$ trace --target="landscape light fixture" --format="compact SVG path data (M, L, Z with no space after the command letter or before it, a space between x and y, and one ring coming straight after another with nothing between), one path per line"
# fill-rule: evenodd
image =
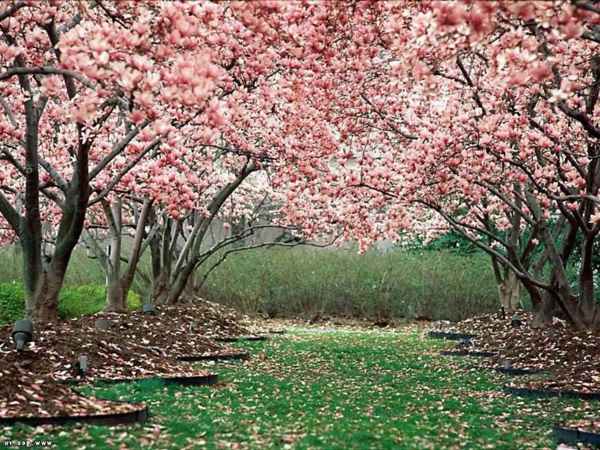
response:
M142 311L143 315L156 315L155 307L151 304L144 304L143 307Z
M95 328L98 329L109 329L110 325L110 321L106 319L100 319L95 321Z
M81 355L78 359L73 366L77 375L82 376L83 376L87 373L88 360L87 356Z
M476 351L476 346L475 342L471 339L461 339L459 342L459 348L463 351L472 351L472 352Z
M503 368L506 370L510 369L512 364L512 360L510 359L504 359L503 362Z
M23 351L25 344L31 341L33 336L33 323L29 320L25 319L23 320L17 320L14 325L12 334L12 338L15 342L17 351Z
M443 323L439 320L435 322L434 326L436 330L441 330L443 327Z
M514 314L511 319L511 326L514 328L520 327L522 323L520 316L518 314Z
M502 306L499 311L498 314L498 318L502 320L505 320L506 318L506 312L504 306Z
M197 329L197 325L194 323L190 323L189 326L189 330L192 331L196 331Z

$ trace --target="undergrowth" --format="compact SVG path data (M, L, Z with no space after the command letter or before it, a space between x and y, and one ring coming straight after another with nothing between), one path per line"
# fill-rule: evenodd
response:
M59 320L65 320L76 317L95 313L101 311L105 303L105 286L101 285L84 285L80 286L64 287L60 294L57 315ZM24 318L25 312L24 288L22 283L0 283L0 324L12 323L16 320ZM136 293L130 290L126 304L129 309L134 309L142 307L141 297Z
M273 317L313 316L318 313L334 316L367 317L382 320L398 317L406 318L425 317L433 319L461 319L474 315L497 310L499 301L492 269L488 258L482 254L462 255L448 250L430 251L395 251L360 254L348 250L312 251L308 249L291 249L274 248L232 254L209 275L200 292L202 297L228 305L246 314L261 314Z

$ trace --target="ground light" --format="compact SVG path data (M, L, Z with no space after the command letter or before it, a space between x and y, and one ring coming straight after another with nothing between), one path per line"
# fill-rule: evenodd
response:
M86 372L87 372L88 360L87 356L81 355L78 359L73 366L77 375L81 376L85 376Z
M515 328L520 327L522 323L520 316L516 314L514 314L511 319L511 326Z
M33 323L29 320L25 319L16 321L13 328L12 337L16 345L16 349L21 352L24 348L25 344L31 341L33 336Z
M95 321L95 328L98 329L109 329L110 323L110 321L106 319L100 319Z
M154 306L151 304L144 304L142 309L142 313L145 315L156 315L156 311Z

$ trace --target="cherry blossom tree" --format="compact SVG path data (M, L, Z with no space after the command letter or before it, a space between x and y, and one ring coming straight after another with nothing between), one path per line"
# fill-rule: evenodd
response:
M591 2L472 2L396 2L388 6L364 7L363 17L372 17L367 23L353 15L345 44L355 59L340 58L322 69L329 75L330 93L322 102L324 109L337 112L330 117L348 154L355 156L359 166L346 169L338 186L372 210L389 215L385 222L397 230L416 232L425 229L436 230L444 224L472 240L492 257L500 283L512 272L524 285L543 324L549 320L556 304L575 327L582 329L598 327L592 259L598 228L597 136L594 121L598 96L597 43L598 10ZM575 289L568 283L567 264L574 252L581 252L579 278ZM368 51L357 46L357 42L377 43ZM502 279L498 264L509 270ZM583 238L580 249L575 245L578 235ZM382 225L375 237L387 234Z
M25 289L28 316L37 321L54 320L57 299L71 253L81 234L87 208L105 199L114 187L127 178L138 163L155 151L165 154L168 160L175 160L184 147L199 141L210 142L226 120L220 112L220 100L233 89L235 78L235 68L245 55L243 43L249 41L258 55L270 44L260 40L268 28L257 18L278 8L261 3L251 5L203 3L197 4L174 2L115 2L101 1L60 3L11 1L4 3L0 15L2 38L0 45L2 115L0 122L3 143L1 213L23 249ZM58 225L53 255L44 259L41 250L43 217L51 216ZM196 124L193 136L178 132L193 120ZM266 66L248 55L247 62L260 71ZM59 207L58 216L45 211L47 201ZM226 26L219 22L220 14L228 14L233 19Z
M221 187L226 190L202 208L207 219L199 224L195 235L200 237L226 198L250 174L270 161L276 183L283 179L289 163L299 162L294 166L302 174L310 174L325 160L333 142L326 126L314 126L320 118L311 98L299 98L296 92L302 78L327 51L323 37L331 22L325 5L277 2L135 2L91 1L87 2L17 1L4 2L0 15L2 38L0 45L0 95L4 114L0 119L3 148L0 212L23 251L27 315L37 321L55 320L58 295L72 251L80 237L88 210L100 205L116 247L121 225L119 199L111 193L124 186L160 203L175 221L181 205L192 202L181 189L169 197L170 176L164 172L190 151L205 165L197 164L197 174L208 174L203 180L214 178L212 161L199 150L215 144L222 134L233 147L238 158L231 163L236 175ZM174 296L178 296L198 261L197 243L185 250L186 261L174 286ZM119 253L103 259L110 281L110 292L118 292ZM147 159L164 162L150 167L152 176L140 181L138 168ZM53 229L53 252L43 256L44 228Z

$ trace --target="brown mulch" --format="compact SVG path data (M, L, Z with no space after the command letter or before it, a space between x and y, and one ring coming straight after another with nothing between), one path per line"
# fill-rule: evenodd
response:
M60 383L65 381L88 382L99 380L187 377L210 375L209 371L198 369L191 364L175 360L179 356L189 356L239 353L239 349L229 348L216 344L213 339L217 337L255 336L261 334L261 329L248 323L227 308L195 298L176 306L156 306L156 316L144 315L139 311L122 314L101 313L52 324L34 324L33 342L28 343L22 352L17 351L11 337L12 324L0 326L0 418L74 416L93 414L111 414L139 410L140 406L87 398L69 389ZM80 356L87 356L88 366L85 374L80 373L75 364ZM111 325L108 330L95 329L94 324L100 318L110 319Z
M156 315L142 315L140 310L130 312L126 315L120 314L100 313L71 319L69 323L80 323L93 327L96 320L101 319L107 319L113 322L113 326L133 333L138 330L158 345L165 348L179 349L186 354L194 350L193 345L209 345L211 339L220 338L256 336L263 334L263 330L258 326L251 324L249 320L226 307L198 298L193 299L185 298L175 306L155 305ZM174 330L176 335L168 336L162 330ZM190 332L190 325L194 325L194 331ZM193 335L193 342L186 344L190 340Z
M239 323L237 315L230 310L200 299L189 300L177 306L156 306L156 315L143 315L138 311L122 314L99 313L53 324L36 324L34 328L34 342L29 343L24 351L17 352L11 339L12 325L0 326L0 361L11 363L38 377L47 377L57 380L78 380L148 378L182 376L206 376L206 371L196 369L191 365L177 361L175 357L184 356L227 354L239 352L216 344L211 338L256 335L259 330L255 327L247 327ZM88 369L84 377L74 369L74 364L81 355L88 357ZM95 329L94 322L101 318L109 319L111 323L109 330ZM195 330L190 329L190 323L195 324Z
M500 355L480 361L484 367L502 367L504 359L511 359L511 368L526 369L549 370L553 376L549 379L521 378L511 385L534 389L555 391L600 392L600 335L593 332L577 332L570 329L564 321L554 318L553 328L546 330L533 329L531 325L532 314L524 312L518 312L523 324L517 328L512 328L509 314L506 319L501 319L494 313L464 320L455 325L458 332L473 333L478 335L474 340L478 351L498 351Z
M572 429L576 429L584 432L600 434L600 419L579 419L577 420L570 420L562 422L560 425L566 428Z
M139 405L89 398L77 393L53 380L38 378L29 374L13 364L0 360L0 418L56 417L98 415L103 415L134 412L143 409L145 405Z
M8 325L0 326L0 360L12 364L37 377L50 378L61 381L106 379L141 378L206 375L205 372L174 360L159 347L144 345L142 337L138 342L131 340L118 330L97 330L90 327L79 325L75 327L68 323L37 324L34 329L34 341L28 344L21 353L16 350L10 338L12 327ZM84 377L80 376L74 368L74 364L81 355L88 357L88 370ZM202 352L212 348L203 347ZM163 333L168 334L170 330L165 329Z

